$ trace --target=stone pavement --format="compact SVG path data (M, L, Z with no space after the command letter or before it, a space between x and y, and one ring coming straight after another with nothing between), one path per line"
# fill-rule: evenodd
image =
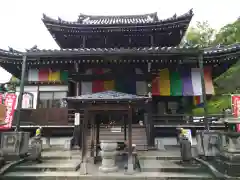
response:
M176 145L177 143L177 141L175 137L157 137L156 139L155 137L155 142L158 139L163 140L161 141L165 144L163 145ZM64 145L65 141L71 139L71 137L64 137L56 138L58 137L53 137L50 139L50 143L53 145ZM198 144L196 142L196 138L193 138L193 145L194 145ZM42 138L43 142L43 144L46 144L46 138Z

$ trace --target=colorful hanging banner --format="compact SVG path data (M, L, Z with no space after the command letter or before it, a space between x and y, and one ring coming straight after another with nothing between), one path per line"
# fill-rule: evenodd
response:
M47 69L30 69L28 72L28 81L31 82L39 82L37 81L46 82L63 82L68 80L68 73L67 71L63 71Z
M135 79L127 77L121 77L121 78L114 80L106 80L108 81L100 80L95 80L91 82L82 81L81 84L81 94L88 94L92 93L101 92L109 90L113 90L126 93L142 95L146 95L147 93L147 83L144 81L136 81ZM110 72L110 69L100 68L96 69L88 69L85 74L102 74ZM137 69L132 73L142 73L141 70Z
M165 96L201 96L202 94L202 87L200 69L198 68L194 68L187 70L188 69L177 71L179 72L173 71L169 71L168 69L164 69L160 71L157 77L152 80L152 95ZM210 68L206 68L205 70L204 68L204 77L206 90L206 94L214 94L214 90L213 83L211 75L211 70Z
M203 96L193 96L193 104L197 107L202 107L204 103L203 102Z
M14 109L16 104L16 100L17 98L16 94L12 93L8 93L7 95L6 93L5 99L5 103L4 103L7 109L5 118L4 123L7 123L4 125L0 126L0 129L2 129L6 130L11 128L12 127L12 123L15 109Z

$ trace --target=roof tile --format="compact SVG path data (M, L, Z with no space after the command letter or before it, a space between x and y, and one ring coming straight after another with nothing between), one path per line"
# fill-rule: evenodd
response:
M96 93L88 94L83 95L74 97L68 97L64 99L68 101L75 100L86 101L90 100L103 101L111 101L122 100L126 101L137 100L145 100L149 99L149 97L136 95L130 94L114 91L103 91L105 92L100 92Z

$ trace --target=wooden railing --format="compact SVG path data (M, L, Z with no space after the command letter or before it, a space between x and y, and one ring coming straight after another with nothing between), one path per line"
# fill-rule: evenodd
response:
M152 120L154 125L166 125L164 124L171 125L175 125L192 124L200 124L204 122L202 121L195 121L192 115L182 114L153 114L152 116ZM211 122L211 117L215 117L213 118L218 119L222 117L222 115L221 114L217 114L215 115L209 115L209 122Z
M68 109L66 108L40 108L36 109L21 109L20 112L20 125L69 125L68 120ZM16 121L14 117L13 125L16 125Z

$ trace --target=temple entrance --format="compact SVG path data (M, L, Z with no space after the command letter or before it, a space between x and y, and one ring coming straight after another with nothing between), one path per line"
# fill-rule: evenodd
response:
M78 111L84 108L84 118L75 126L79 126L81 129L82 142L81 143L82 152L81 163L86 163L86 156L89 145L90 145L90 149L91 155L95 160L99 155L99 145L103 143L107 140L105 136L104 139L101 139L101 135L105 135L112 139L108 139L115 142L115 143L127 141L128 152L128 165L132 163L132 150L133 145L139 147L143 144L143 147L147 146L147 135L145 127L140 130L133 127L133 115L134 110L138 107L143 107L149 102L150 98L148 97L134 95L128 94L112 91L105 91L107 92L96 93L74 97L66 98L68 105L74 107ZM142 143L142 139L146 138L146 142ZM104 129L104 125L108 127ZM90 134L89 131L89 126L90 124ZM132 131L135 129L137 131ZM136 137L137 139L133 139Z
M114 111L108 112L109 111L105 111L97 113L96 114L96 118L95 116L96 122L99 122L101 126L107 127L118 126L124 127L124 124L126 124L127 115L125 114L119 113L118 111ZM135 125L135 126L144 124L144 113L147 112L143 109L145 108L135 108L137 109L133 109L133 111L132 124Z

